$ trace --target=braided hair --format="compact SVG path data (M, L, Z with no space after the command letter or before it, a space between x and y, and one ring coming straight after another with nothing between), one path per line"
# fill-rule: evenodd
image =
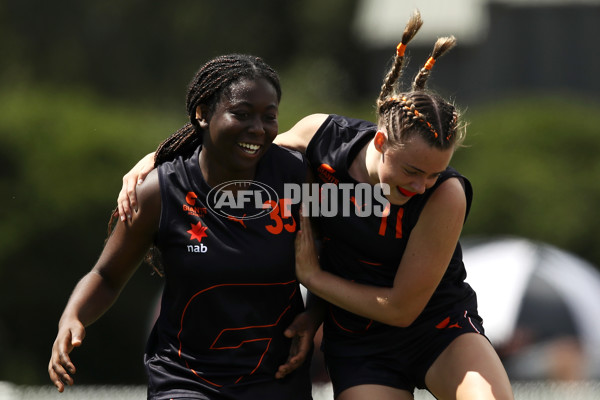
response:
M281 88L278 73L259 57L240 54L231 54L217 57L209 61L198 70L188 87L186 106L189 122L161 143L158 147L155 157L155 167L164 162L172 160L177 156L191 152L202 142L202 131L196 118L196 109L200 104L207 106L211 112L219 100L221 95L227 91L232 84L244 79L256 79L263 78L268 80L276 90L278 101L281 101Z
M447 149L461 144L464 139L465 133L464 126L458 125L459 113L455 106L432 92L426 89L426 83L429 77L433 66L438 58L455 46L456 40L453 36L439 38L436 42L430 57L415 77L410 91L400 91L398 82L402 71L402 66L404 59L404 51L408 42L414 37L421 26L422 22L419 12L415 11L409 20L404 31L401 42L398 46L393 65L386 76L376 103L377 107L378 127L386 129L391 145L400 144L414 135L421 135L430 145L440 149Z

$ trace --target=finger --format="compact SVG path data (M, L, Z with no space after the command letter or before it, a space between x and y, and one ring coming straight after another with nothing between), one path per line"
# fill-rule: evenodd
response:
M289 364L295 366L294 368L302 364L302 363L306 358L309 352L312 348L312 341L307 334L303 336L299 336L298 341L295 347L295 352L290 354Z
M68 375L67 372L73 374L77 371L69 356L69 351L59 349L58 356L57 358L58 362L55 362L54 369L59 376Z
M83 325L78 325L72 328L71 329L71 344L73 347L77 347L81 346L82 343L86 333L84 328Z
M118 214L121 221L124 222L128 217L128 212L130 212L128 207L126 211L127 202L126 202L119 196L118 202L117 204Z
M126 220L127 216L124 210L123 204L119 202L117 205L117 210L119 218L123 223Z
M155 167L154 162L154 158L152 158L152 162L144 163L143 167L140 169L138 177L138 184L140 184Z
M301 366L306 358L307 354L307 351L301 347L293 345L288 358L285 364L282 364L278 369L275 375L276 379L281 379L295 370Z
M276 371L275 378L278 379L282 379L292 371L287 365L283 365L279 367L277 373Z
M306 236L307 240L312 240L312 230L310 218L307 216L303 216L302 219L302 226Z
M130 201L127 192L128 182L126 176L123 179L123 185L119 193L117 201L117 205L119 213L120 220L123 222L128 219L131 220L131 214Z
M67 364L65 364L65 358L61 359L61 356L53 356L50 361L49 368L48 368L50 379L60 392L64 391L64 386L67 385L71 386L74 382L71 376L74 372L75 368L69 360ZM71 372L67 371L64 367L70 368L74 371ZM68 356L66 358L68 361Z
M297 236L295 240L295 257L297 261L304 262L305 260L306 252L308 249L308 242L307 235L308 235L307 231L303 229L303 230L297 232Z
M294 365L298 362L296 361L295 361L290 358L289 357L287 361L286 359L286 363L281 365L278 369L275 375L276 379L281 379L296 369L297 369L298 365Z
M136 211L138 206L137 199L136 188L140 181L139 179L134 179L130 178L127 182L126 195L127 193L126 199L128 202L127 206L130 208L130 213L129 217L131 218L131 210Z
M284 336L291 339L297 334L295 329L291 328L293 327L288 327L284 332Z
M62 370L62 374L66 374L66 371L59 366L54 363L52 357L51 359L48 368L49 376L51 381L58 390L59 392L63 392L64 390L64 384L59 376L58 370Z
M85 336L85 330L80 327L75 327L70 330L69 334L64 341L58 343L57 350L57 354L53 358L58 360L57 364L66 369L71 374L76 373L76 369L70 358L69 353L76 347L80 347ZM58 370L59 376L67 375L67 383L72 385L72 378L65 372Z

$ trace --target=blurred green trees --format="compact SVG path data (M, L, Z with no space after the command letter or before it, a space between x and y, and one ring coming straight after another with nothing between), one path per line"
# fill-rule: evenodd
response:
M516 95L482 107L473 107L466 117L471 123L468 129L467 148L460 149L455 155L453 163L472 179L475 189L474 205L464 233L474 235L516 235L547 242L572 252L600 267L600 248L597 244L600 232L597 216L600 202L600 186L598 182L600 175L600 123L599 104L572 93L547 97L527 95Z
M75 283L93 264L101 250L110 213L115 204L123 173L168 135L185 123L184 104L186 85L199 65L216 55L233 51L260 55L281 72L283 91L279 125L283 132L302 116L314 112L339 113L372 120L377 87L369 89L372 95L360 90L364 52L350 33L354 1L212 1L178 0L162 4L130 0L95 2L25 0L21 1L0 0L0 121L0 288L4 300L0 305L0 379L23 384L49 384L46 369L60 314ZM517 235L552 243L600 266L599 227L596 210L600 201L600 140L598 103L569 93L556 97L517 94L494 103L465 105L470 124L465 148L459 150L451 163L472 180L475 190L474 204L463 235ZM142 265L112 309L88 331L84 346L73 355L79 368L78 383L144 383L141 357L162 281Z
M0 308L0 380L41 383L60 313L74 285L90 268L101 251L111 210L114 206L123 173L133 160L156 146L160 139L184 123L185 119L130 105L116 104L99 98L88 92L55 87L35 88L15 87L0 93L0 188L2 199L0 226L0 287L5 297ZM88 335L89 349L81 349L83 354L108 354L105 341L99 340L103 331L112 336L110 342L116 360L118 354L132 352L131 343L139 343L138 354L143 348L143 339L147 334L148 319L161 281L152 278L148 268L133 280L132 291L126 291L117 312L109 315ZM93 356L82 356L81 367L103 365ZM120 374L126 380L141 374L140 368Z

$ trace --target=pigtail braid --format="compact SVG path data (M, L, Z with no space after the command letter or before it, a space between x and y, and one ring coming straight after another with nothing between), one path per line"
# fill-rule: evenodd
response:
M456 40L454 36L452 36L439 38L435 43L433 51L431 55L425 64L420 70L415 79L412 86L413 91L419 90L423 90L430 75L431 70L437 59L449 50L456 45Z
M403 33L401 41L398 45L393 65L384 80L379 97L378 96L377 103L379 108L390 94L393 93L394 86L399 77L400 77L403 63L406 46L412 39L420 29L423 23L421 16L418 10L416 10L407 23Z

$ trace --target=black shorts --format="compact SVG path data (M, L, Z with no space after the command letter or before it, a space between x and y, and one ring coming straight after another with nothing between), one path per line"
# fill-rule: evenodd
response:
M484 334L481 317L475 312L457 308L440 317L428 319L401 330L403 337L398 340L399 344L390 351L389 345L382 353L357 356L351 356L354 350L348 349L349 356L335 356L325 353L325 360L334 391L334 395L338 396L342 391L351 387L366 384L382 385L413 392L415 388L426 389L425 382L425 375L433 363L448 345L457 337L466 333L475 333Z

